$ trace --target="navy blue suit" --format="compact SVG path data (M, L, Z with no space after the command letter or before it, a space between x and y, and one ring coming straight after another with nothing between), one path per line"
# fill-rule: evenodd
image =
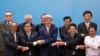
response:
M6 31L4 34L4 41L5 45L4 52L4 56L17 56L19 54L17 53L18 49L19 37L19 35L16 31L16 43L14 40L14 36L13 36L11 31Z
M33 46L33 42L37 40L38 40L38 33L36 32L31 32L30 35L30 39L28 36L26 32L24 32L19 34L21 34L20 42L22 46L28 46L29 50L28 50L24 52L20 52L20 55L18 56L29 56L29 53L31 53L31 56L39 56L39 52L38 49L39 51L38 46Z
M39 32L40 36L40 38L42 41L43 39L45 43L43 43L45 44L40 47L40 56L56 56L55 49L57 47L52 47L51 44L56 41L58 32L58 28L54 25L52 24L49 31L49 35L47 32L46 26L42 27Z

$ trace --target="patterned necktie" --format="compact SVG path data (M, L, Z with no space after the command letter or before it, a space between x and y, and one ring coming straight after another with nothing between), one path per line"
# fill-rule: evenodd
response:
M27 35L30 40L30 33L27 34Z
M49 34L50 27L47 27L47 33Z
M10 27L10 22L7 22L8 27Z

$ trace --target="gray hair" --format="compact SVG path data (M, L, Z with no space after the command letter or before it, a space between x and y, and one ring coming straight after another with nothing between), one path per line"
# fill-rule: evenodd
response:
M26 13L25 18L28 16L32 18L32 15L31 14L27 14Z

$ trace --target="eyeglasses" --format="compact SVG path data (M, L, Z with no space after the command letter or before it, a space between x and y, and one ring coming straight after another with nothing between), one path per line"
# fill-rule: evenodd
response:
M5 15L5 17L11 17L13 15Z

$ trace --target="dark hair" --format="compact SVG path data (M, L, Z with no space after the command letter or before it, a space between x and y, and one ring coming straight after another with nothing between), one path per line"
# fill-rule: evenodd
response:
M94 28L95 32L96 31L98 30L94 27L90 27L88 30L88 31L93 28Z
M43 13L42 15L41 13L40 19L43 15L47 15L47 13Z
M85 12L84 10L83 16L83 18L85 14L91 14L91 18L92 16L92 12L90 10L86 10Z
M24 22L23 27L27 24L30 24L31 28L32 27L32 23Z
M77 27L75 23L73 23L69 25L68 29L70 29L71 26L74 26L77 30Z
M64 22L66 19L69 19L71 23L72 20L70 16L65 16L63 19Z

